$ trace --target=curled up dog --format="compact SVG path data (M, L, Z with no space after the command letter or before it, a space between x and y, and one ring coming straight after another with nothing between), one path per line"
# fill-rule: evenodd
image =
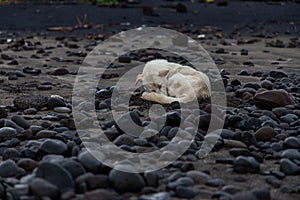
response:
M211 88L209 79L207 75L188 66L181 65L176 63L169 62L166 60L158 59L160 60L153 60L146 63L144 67L143 72L137 76L136 83L142 82L145 90L141 97L142 99L155 102L162 104L169 104L175 101L182 103L187 103L197 99L206 98L210 97L211 93Z

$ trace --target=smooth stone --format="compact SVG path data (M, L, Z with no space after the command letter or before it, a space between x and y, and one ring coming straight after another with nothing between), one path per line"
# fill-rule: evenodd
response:
M22 116L20 115L15 115L10 119L17 124L19 126L25 129L28 129L30 126L29 122Z
M50 139L46 139L41 145L39 150L48 154L64 154L68 149L65 143L59 140Z
M176 188L176 195L180 198L194 198L198 193L194 190L188 187L184 186L179 186L177 187Z
M281 183L279 179L274 176L270 176L266 178L266 182L269 184L274 188L279 188L281 185Z
M221 135L220 136L224 139L232 139L234 137L235 133L234 131L227 129L221 129ZM219 130L216 130L212 132L218 131Z
M155 172L145 172L144 174L144 178L147 184L147 186L155 187L159 186L158 185L159 178L157 173Z
M35 169L38 165L38 162L30 158L23 158L19 160L18 160L17 164L19 168L20 167L27 171L31 171Z
M271 90L273 89L273 83L271 81L267 80L263 80L261 83L261 87L266 89Z
M40 198L43 198L48 197L52 199L58 199L60 195L60 191L57 186L41 178L35 178L30 182L29 186L32 193L36 196Z
M65 75L70 73L67 69L63 68L59 68L55 70L50 74L53 75L60 76Z
M119 136L114 140L114 144L118 146L125 145L129 146L133 146L134 144L134 138L132 136L125 134Z
M63 99L56 97L52 97L48 99L47 104L47 108L51 110L52 110L57 107L65 107L66 105Z
M0 128L0 138L3 139L7 139L5 140L13 138L16 136L17 132L14 128L8 127L2 127L4 128Z
M124 165L118 165L113 169L110 171L109 176L109 180L112 184L115 189L120 192L139 192L145 185L144 179L143 178L140 174L136 173L135 174L136 170L130 165L126 165L122 164ZM128 172L133 172L131 173Z
M233 148L229 150L229 153L234 156L236 157L241 155L242 156L251 156L251 154L249 150L248 149L240 148Z
M221 179L215 178L217 179L212 179L208 180L205 184L211 187L220 187L224 185L225 185L225 181Z
M47 105L48 99L47 97L39 95L23 95L21 96L17 96L13 101L14 106L18 108L19 109L24 110L30 108L34 108L38 110L39 110Z
M300 161L300 152L298 150L292 149L286 149L288 150L284 150L281 154L282 157L285 158L292 159L296 159Z
M41 138L52 138L56 136L57 134L57 132L56 131L48 130L41 130L36 134L36 138L40 139Z
M72 177L68 171L61 166L55 163L50 162L46 161L42 161L44 162L41 162L36 172L36 177L39 177L46 180L56 186L61 190L59 191L64 191L70 189L74 189L75 184Z
M277 78L279 78L288 77L288 76L285 72L277 70L272 70L274 71L270 71L270 74L269 72L270 77Z
M16 158L20 158L21 156L21 154L17 149L13 148L7 148L2 154L2 159L4 160Z
M263 127L261 128L254 133L256 134L254 134L256 139L258 140L256 141L269 141L273 138L275 137L276 133L272 127Z
M83 174L77 177L76 180L76 184L79 185L84 183L87 187L88 190L91 190L99 188L107 188L109 186L109 182L108 177L109 176L101 174L99 175L95 175L89 172L84 174Z
M253 99L254 101L254 103L257 107L262 109L271 110L278 107L283 107L289 105L294 105L295 103L294 101L285 90L273 90L269 91L264 91L255 95Z
M97 158L101 158L102 161L104 161L105 157L101 152L97 151L91 151L91 153L88 151L83 151L85 152L81 152L78 156L78 159L80 163L84 166L86 170L95 173L99 173L101 170L102 165L100 161ZM97 157L96 159L94 156L95 155L97 155Z
M236 148L247 148L247 145L244 143L240 141L236 140L230 140L224 139L223 142L224 140L224 145L225 147Z
M116 199L113 194L109 191L104 189L96 189L98 190L89 191L84 194L83 199L86 200L96 200L100 199L99 196L100 198L101 196L101 200L114 200Z
M139 197L139 200L171 200L171 197L169 193L165 192L160 192L158 193L146 195L143 195Z
M11 160L6 160L1 163L0 164L0 176L3 177L12 177L18 174L19 173L19 169L15 162Z
M293 137L289 137L284 140L283 144L283 148L286 149L291 148L295 149L299 149L300 147L300 142L298 138L291 136Z
M26 109L22 112L26 115L35 115L37 113L37 109L35 108L29 108L27 109Z
M285 115L289 113L289 110L287 108L283 107L280 107L272 109L272 112L278 117L284 116Z
M260 164L252 157L238 156L235 161L233 166L233 170L238 173L258 173L260 170Z
M224 191L232 195L242 191L243 190L239 187L234 185L226 185L222 187L222 191Z
M284 158L280 160L280 171L286 174L287 175L294 175L299 174L300 170L298 166L290 160L285 158Z
M62 165L72 176L74 180L75 179L79 176L85 173L86 173L86 171L82 165L78 162L74 160L67 160L63 162Z
M241 133L241 137L240 140L248 146L248 147L252 145L256 146L257 145L257 141L254 135L247 131L245 131Z
M71 109L67 107L56 107L53 109L55 112L62 113L70 113L71 111Z

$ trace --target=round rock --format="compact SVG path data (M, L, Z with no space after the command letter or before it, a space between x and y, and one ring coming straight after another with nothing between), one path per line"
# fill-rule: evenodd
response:
M47 139L41 144L40 149L41 151L46 153L49 154L61 154L65 153L68 149L66 144L63 142L59 140Z
M235 161L233 166L233 170L238 173L258 173L260 170L260 166L258 162L252 157L238 156Z
M59 191L58 187L43 179L39 178L35 178L30 182L29 186L33 194L40 198L49 197L52 199L59 199L60 193L60 189Z
M119 165L110 171L109 176L109 180L112 184L115 189L120 192L139 192L145 185L145 184L144 180L140 174L134 172L136 172L136 171L132 166L128 165ZM131 173L125 172L123 171L129 171L133 173Z
M50 162L46 161L43 161L39 166L37 171L36 172L36 177L39 177L46 180L54 185L62 191L69 189L74 189L75 184L74 183L73 179L69 172L61 166L55 163Z
M272 127L270 127L266 126L268 127L263 127L256 131L255 133L255 137L257 140L258 141L268 141L275 137L276 133Z
M287 105L292 105L296 103L294 101L285 90L272 90L270 91L266 91L259 93L256 94L253 99L255 104L258 108L269 110L279 107L283 107Z

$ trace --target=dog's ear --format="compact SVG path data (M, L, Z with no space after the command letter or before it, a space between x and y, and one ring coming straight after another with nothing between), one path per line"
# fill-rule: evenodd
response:
M140 84L138 83L142 82L143 78L143 75L142 74L138 74L136 78L135 85Z
M159 72L159 76L162 77L166 76L169 72L169 70L162 70L160 71Z

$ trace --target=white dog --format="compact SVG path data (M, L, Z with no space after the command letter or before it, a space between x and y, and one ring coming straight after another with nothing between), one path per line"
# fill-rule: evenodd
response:
M158 60L153 60L146 63L142 73L137 76L136 83L142 82L144 86L146 91L142 94L142 98L149 101L152 101L163 104L169 104L175 101L179 102L184 103L190 102L196 99L205 98L210 97L210 82L208 77L203 73L192 68L188 66L184 66L176 63L172 63L165 60L160 59Z

